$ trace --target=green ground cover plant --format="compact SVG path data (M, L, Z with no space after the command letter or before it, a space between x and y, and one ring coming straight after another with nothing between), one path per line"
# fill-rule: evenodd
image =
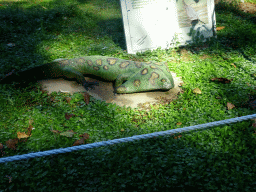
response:
M71 95L64 93L55 93L49 94L42 92L38 84L32 83L25 87L19 87L15 84L11 85L0 85L0 158L5 157L73 146L84 135L84 143L91 143L179 128L253 114L255 114L256 96L256 35L254 15L240 10L237 4L219 3L216 8L217 27L226 27L217 32L218 38L212 38L204 42L197 42L193 44L173 49L148 51L131 56L126 51L120 4L118 0L62 0L36 0L24 1L0 1L0 78L14 69L21 70L46 63L58 58L72 58L84 55L101 55L141 61L167 61L171 70L183 79L182 91L177 100L164 102L158 105L151 105L150 111L127 108L99 101L93 98L88 102L85 95L78 93ZM177 191L255 191L256 187L255 175L256 165L256 119L225 125L203 130L186 132L103 147L0 164L0 191ZM19 140L22 136L30 135Z

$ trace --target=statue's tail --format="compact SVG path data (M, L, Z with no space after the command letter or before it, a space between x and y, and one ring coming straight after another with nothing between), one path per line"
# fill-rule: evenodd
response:
M0 84L10 84L14 82L22 83L27 82L35 82L36 80L43 79L47 78L45 74L45 68L47 64L46 65L38 66L27 70L16 72L14 70L6 75L3 79L0 80Z

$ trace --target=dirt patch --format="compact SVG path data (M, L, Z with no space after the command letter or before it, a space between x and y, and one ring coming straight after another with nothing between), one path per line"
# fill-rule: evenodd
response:
M246 2L242 3L244 2L238 2L238 5L240 9L241 10L246 13L248 13L255 14L256 12L256 4L254 3L250 3ZM215 5L219 4L221 1L224 2L231 3L235 1L233 0L215 0Z
M144 92L140 93L126 94L114 94L113 82L107 82L101 81L97 79L93 79L85 76L85 80L95 82L95 81L99 82L99 86L95 86L95 89L87 91L80 85L79 85L74 81L70 81L62 79L58 79L44 80L39 81L42 87L42 89L50 93L55 91L58 92L67 92L71 94L78 92L86 92L90 95L96 99L103 101L107 103L114 103L120 106L124 106L134 108L144 109L148 110L148 107L150 107L150 104L166 104L177 98L178 94L182 92L182 90L180 87L183 82L182 82L181 78L176 76L175 72L171 72L173 77L175 86L174 88L164 92L160 91Z
M243 12L254 14L256 14L256 4L250 3L240 3L239 6L240 9L244 11Z

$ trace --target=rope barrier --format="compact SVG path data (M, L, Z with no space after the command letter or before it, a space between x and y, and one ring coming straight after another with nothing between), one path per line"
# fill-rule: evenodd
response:
M136 140L149 138L166 135L168 134L172 134L180 132L184 132L199 129L203 129L216 126L233 123L242 121L256 118L256 114L252 114L254 115L250 115L224 120L218 121L192 126L164 131L151 133L149 134L137 135L130 137L99 142L77 146L70 147L51 150L40 152L31 153L20 155L11 156L11 157L0 158L0 163L4 163L13 161L31 158L47 156L55 154L64 153L70 152L78 150L94 148L102 146L104 146L121 143L128 142Z

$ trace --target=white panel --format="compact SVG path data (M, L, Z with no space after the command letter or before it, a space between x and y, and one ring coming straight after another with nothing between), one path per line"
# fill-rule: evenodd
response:
M150 49L151 50L161 47L163 49L167 49L173 46L173 42L178 39L182 46L183 45L191 41L192 37L188 35L191 29L192 28L205 36L203 37L209 37L213 35L213 26L215 26L214 0L120 0L121 4L123 20L127 48L128 54L136 54L136 52L142 52ZM196 19L196 18L200 19L193 24L191 20Z

